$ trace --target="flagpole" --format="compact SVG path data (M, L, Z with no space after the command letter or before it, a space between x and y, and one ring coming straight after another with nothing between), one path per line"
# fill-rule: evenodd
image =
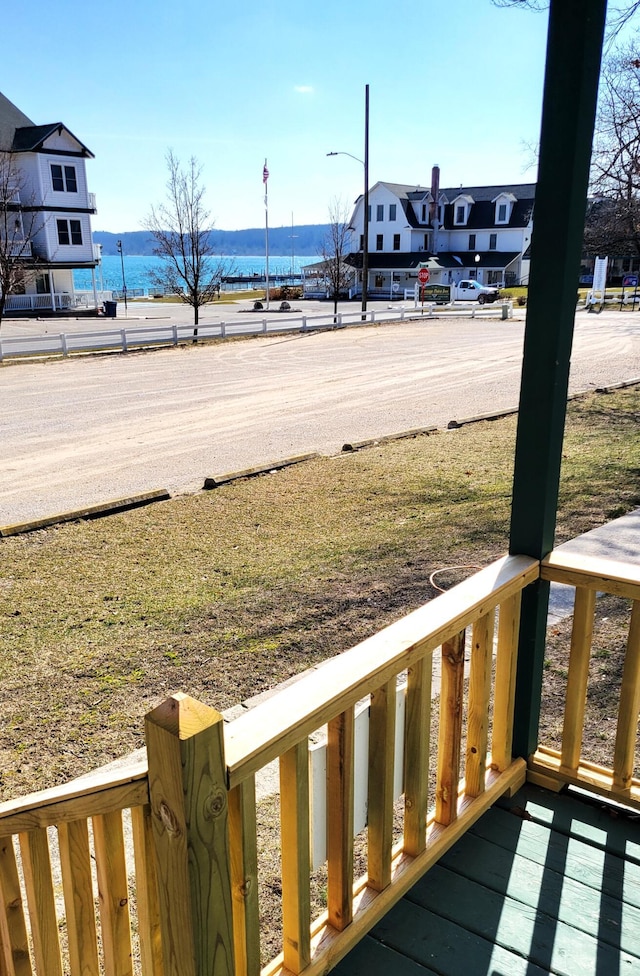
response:
M263 179L265 191L265 195L264 199L265 205L265 262L266 294L266 309L269 310L269 243L268 234L269 230L268 219L268 182L269 172L267 166L267 159L265 158L263 173Z

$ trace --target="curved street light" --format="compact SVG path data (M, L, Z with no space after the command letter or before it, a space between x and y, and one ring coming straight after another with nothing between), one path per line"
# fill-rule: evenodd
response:
M367 305L367 292L369 263L368 259L369 205L369 86L368 83L365 87L365 127L364 160L348 152L342 151L327 152L326 156L346 155L360 163L364 169L364 190L363 237L362 286L362 307L363 319L366 319Z

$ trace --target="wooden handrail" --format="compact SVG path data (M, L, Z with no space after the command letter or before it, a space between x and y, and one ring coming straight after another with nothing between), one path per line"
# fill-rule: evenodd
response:
M545 580L576 586L581 586L636 600L640 598L640 564L610 559L606 557L566 552L559 549L550 553L540 564L540 577Z
M58 786L0 803L0 837L6 836L39 827L45 827L137 806L148 804L147 767L146 752L141 752L115 767L111 764Z
M351 707L364 696L381 687L404 669L412 667L428 650L436 648L459 633L498 604L508 599L539 577L539 562L527 556L505 556L442 595L347 651L308 672L298 681L236 719L225 731L225 744L229 786L234 787L298 742Z

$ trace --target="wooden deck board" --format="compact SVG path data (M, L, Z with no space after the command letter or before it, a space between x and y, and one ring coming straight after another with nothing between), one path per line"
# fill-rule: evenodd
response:
M527 785L505 808L493 807L477 823L334 970L336 976L461 976L540 976L551 973L561 976L634 976L640 972L640 819Z

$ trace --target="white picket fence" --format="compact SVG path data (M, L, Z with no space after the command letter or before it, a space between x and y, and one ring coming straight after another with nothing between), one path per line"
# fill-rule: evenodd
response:
M431 306L415 309L395 308L371 310L364 315L361 311L295 316L283 312L272 318L253 316L244 320L201 324L195 329L192 324L153 323L142 327L115 327L103 330L67 333L53 333L37 336L0 336L0 361L10 358L53 355L65 357L75 353L85 353L93 351L126 351L143 347L187 344L195 341L230 338L238 336L267 335L296 332L303 333L322 330L361 326L394 321L405 321L447 317L509 318L512 311L508 305L494 305L475 308L446 308Z

